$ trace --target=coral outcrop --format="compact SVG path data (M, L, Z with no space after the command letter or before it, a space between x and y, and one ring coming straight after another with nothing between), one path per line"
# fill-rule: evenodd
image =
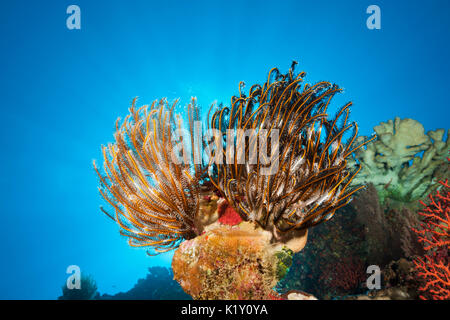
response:
M194 97L187 109L188 125L184 127L181 115L173 113L177 101L170 107L165 99L136 109L134 100L129 114L121 124L116 124L115 143L103 147L104 167L103 172L93 163L100 180L100 193L112 208L112 212L103 211L119 224L121 234L127 237L131 246L148 247L151 255L178 248L174 255L172 266L175 278L187 293L196 299L272 299L281 297L273 289L279 280L284 277L290 268L293 254L302 250L305 246L309 229L331 219L337 210L344 207L363 186L350 187L350 183L359 172L359 164L347 166L352 154L375 138L358 138L357 123L349 121L351 101L341 107L334 118L328 116L328 107L335 95L342 91L337 85L324 81L311 85L304 82L305 72L295 73L296 61L285 75L275 68L271 69L265 83L252 85L248 93L243 92L243 84L239 84L239 95L233 96L229 107L221 105L208 120L208 127L215 135L199 141L197 126L200 113Z
M417 121L409 118L403 119L397 118L384 122L374 127L378 139L355 151L353 159L349 163L350 168L361 163L361 171L352 182L353 186L370 183L374 183L382 202L387 198L403 202L411 202L422 198L436 186L436 176L440 166L445 163L445 159L450 145L450 141L448 133L446 141L443 140L445 133L445 129L439 129L425 133L424 126ZM365 137L357 137L356 144L359 140L364 141Z
M183 242L175 252L172 263L172 268L174 272L174 277L181 285L183 289L195 299L273 299L279 295L272 289L285 274L292 260L292 251L283 246L270 244L272 235L250 222L242 222L236 225L223 224L219 222L207 228L205 233L193 239Z
M278 290L282 292L293 289L303 290L315 295L320 299L336 299L353 295L359 295L366 291L365 280L369 276L364 272L369 265L378 265L382 271L392 262L403 258L411 260L413 256L424 254L416 234L410 228L419 226L418 214L407 208L393 208L380 203L377 191L373 185L369 184L367 188L357 193L353 201L348 205L340 209L333 219L310 230L308 245L300 252L294 255L293 264L287 275L278 285ZM413 292L409 292L408 297L415 297ZM388 290L398 292L398 288ZM397 286L394 281L390 281L392 285ZM396 264L391 268L396 268Z
M422 201L423 209L418 212L407 206L399 207L397 202L393 207L390 201L380 202L376 188L370 182L367 188L357 193L353 201L345 207L341 208L332 221L318 226L309 232L309 245L301 252L294 255L293 264L287 275L278 285L279 292L294 289L304 290L322 299L372 299L376 300L397 299L440 299L447 299L450 286L449 259L450 237L449 233L450 217L449 207L450 199L448 179L440 182L438 190ZM382 271L381 289L368 292L364 287L363 276L357 281L351 281L358 273L354 261L359 259L365 262L365 267L372 265L379 266Z
M369 295L379 297L384 296L388 296L392 299L399 300L409 300L418 298L418 291L419 281L415 273L414 267L413 258L410 257L406 258L401 258L395 261L391 261L382 271L382 282L383 288L380 290L375 290Z

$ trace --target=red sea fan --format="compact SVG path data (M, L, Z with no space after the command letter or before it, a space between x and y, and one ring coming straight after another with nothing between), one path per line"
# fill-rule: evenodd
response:
M437 260L434 255L431 256L425 256L425 260L419 257L414 261L416 270L421 278L425 280L425 284L418 289L426 294L433 300L450 300L450 272L448 256L446 260ZM420 294L420 298L424 300L429 300L426 296Z
M448 248L450 244L450 188L448 178L445 182L441 181L439 182L443 187L442 191L437 191L435 197L431 194L427 197L431 200L429 206L420 200L420 203L425 206L425 209L418 213L425 219L418 230L414 230L417 234L419 238L419 242L423 243L424 247L426 251L436 248L444 247Z
M450 271L449 264L450 260L449 256L450 236L450 188L448 180L438 182L442 185L441 190L438 190L435 195L429 194L430 204L426 205L421 200L421 204L425 206L425 209L419 213L424 219L419 228L413 230L418 236L419 242L421 242L426 252L424 258L419 257L414 260L415 268L419 277L423 279L424 285L418 289L424 294L420 296L421 299L446 300L450 300Z

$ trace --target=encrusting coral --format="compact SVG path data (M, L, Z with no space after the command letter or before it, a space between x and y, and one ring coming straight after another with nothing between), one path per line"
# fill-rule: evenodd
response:
M219 206L219 218L217 222L208 226L203 234L194 239L183 242L175 252L172 263L172 268L174 272L174 277L181 285L186 292L196 299L255 299L262 300L279 298L278 293L273 290L278 281L284 277L292 263L293 251L283 244L269 243L272 237L271 233L260 228L256 228L253 223L244 221L223 199Z
M435 176L438 168L444 163L450 144L449 134L444 142L445 129L439 129L425 134L423 125L412 119L401 119L396 117L394 121L383 122L373 128L377 135L377 139L371 143L367 144L366 148L361 148L355 151L354 158L349 160L349 166L354 167L360 164L362 169L351 183L354 186L369 183L373 183L378 192L382 203L387 198L405 202L411 202L421 198L432 190L436 185ZM362 136L357 138L355 145L367 138Z
M175 252L172 263L175 278L181 285L185 291L195 299L270 299L277 294L272 289L284 273L277 273L279 264L283 262L273 253L277 252L274 247L269 244L270 234L260 229L256 229L248 222L242 222L239 227L224 225L219 226L194 239L183 242Z

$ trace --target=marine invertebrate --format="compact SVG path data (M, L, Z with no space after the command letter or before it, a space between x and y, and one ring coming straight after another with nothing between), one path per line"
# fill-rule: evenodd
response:
M418 228L413 230L418 236L419 240L423 245L425 252L425 257L417 257L414 261L415 266L418 276L424 280L424 285L418 289L423 293L420 297L421 299L450 300L450 256L449 252L450 244L450 186L448 180L438 182L442 185L442 190L438 190L435 195L430 194L429 199L430 203L427 205L421 201L426 208L418 213L425 219Z
M350 184L354 186L370 183L374 183L382 202L387 198L405 202L411 202L422 198L436 186L435 176L438 168L444 163L450 144L449 134L447 134L447 140L443 141L445 130L439 129L425 133L424 128L418 121L411 119L401 119L397 117L395 119L383 122L373 128L378 136L375 141L355 151L354 156L348 163L351 168L361 164L361 170L357 177ZM367 138L361 136L355 140L355 145Z
M437 259L433 256L426 255L423 259L419 257L414 262L419 276L425 280L425 284L418 290L424 292L434 300L450 300L450 269L448 259L445 260ZM429 299L423 294L419 296L422 300L427 300Z
M420 226L420 228L414 230L417 234L419 238L419 242L423 243L424 247L424 250L428 251L432 249L443 247L449 248L450 244L450 186L448 180L444 181L440 181L439 183L443 188L445 190L437 190L435 195L430 194L428 198L430 202L428 205L421 201L419 202L426 208L419 212L419 215L423 217L424 221Z
M262 85L256 84L250 88L248 96L242 92L242 82L239 87L239 96L232 97L230 107L222 106L211 117L211 128L220 131L224 138L215 150L214 157L224 158L228 161L216 161L211 180L236 210L240 213L244 220L253 221L265 229L272 231L276 239L293 237L295 233L309 228L331 218L336 210L349 202L352 194L362 187L351 189L347 188L358 170L350 170L347 165L347 160L351 154L369 141L360 141L358 146L353 145L358 131L356 123L348 123L350 102L343 106L334 118L330 119L326 112L332 97L341 90L337 85L323 81L314 85L302 84L305 73L294 74L295 61L288 73L283 75L275 68L269 72L268 80ZM343 135L351 130L352 134L345 144Z
M184 290L195 298L266 299L278 296L273 287L287 272L291 266L293 253L301 250L306 245L307 229L331 218L336 210L346 205L354 193L363 187L348 187L359 170L348 167L347 160L353 152L372 140L367 139L354 145L359 130L356 123L349 123L350 102L340 108L335 117L329 119L327 110L332 98L341 90L337 85L323 81L313 85L303 84L304 72L294 74L295 62L288 73L283 75L275 68L269 72L268 80L264 84L251 86L248 97L239 85L239 95L231 98L231 108L220 106L208 121L214 135L215 146L196 142L194 122L199 120L199 113L194 99L188 108L189 125L183 136L176 135L183 126L180 116L173 113L176 102L171 106L164 100L136 109L134 100L129 114L121 124L116 124L115 142L103 148L104 174L93 164L101 182L100 192L114 210L114 215L101 209L120 225L122 234L128 237L131 246L150 246L149 254L167 251L177 247L172 264L175 279L180 283ZM203 188L216 187L215 195L202 193ZM211 185L203 184L207 171ZM210 156L208 165L204 163L204 152Z
M119 126L119 118L116 123L115 143L102 147L105 174L101 174L94 161L94 167L101 181L100 193L114 209L115 215L101 209L121 226L121 234L128 237L130 246L150 246L149 254L164 252L177 247L182 240L192 238L201 232L196 221L199 209L201 183L207 168L200 162L193 161L201 151L194 142L193 131L194 121L199 118L198 109L194 98L188 106L189 128L186 135L180 136L178 132L184 128L181 118L172 114L177 102L176 100L170 108L165 98L146 106L136 109L134 100L130 109L130 113Z

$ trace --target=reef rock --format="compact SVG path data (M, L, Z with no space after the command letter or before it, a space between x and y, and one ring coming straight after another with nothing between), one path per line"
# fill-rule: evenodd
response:
M382 270L383 286L380 290L372 290L362 295L355 295L347 297L346 300L414 300L418 299L418 290L419 282L414 270L414 265L410 258L406 259L402 258L396 261L392 261Z
M280 298L273 288L277 283L287 272L292 262L293 251L283 245L271 243L272 234L249 222L241 222L236 225L229 225L230 219L223 218L223 223L218 222L207 227L203 234L191 240L184 241L175 252L172 263L172 267L174 274L174 279L178 281L186 293L190 294L195 299L276 299Z
M402 287L391 287L393 288L388 288L375 291L372 291L367 294L347 297L345 300L413 300L413 299L408 292L406 288Z

